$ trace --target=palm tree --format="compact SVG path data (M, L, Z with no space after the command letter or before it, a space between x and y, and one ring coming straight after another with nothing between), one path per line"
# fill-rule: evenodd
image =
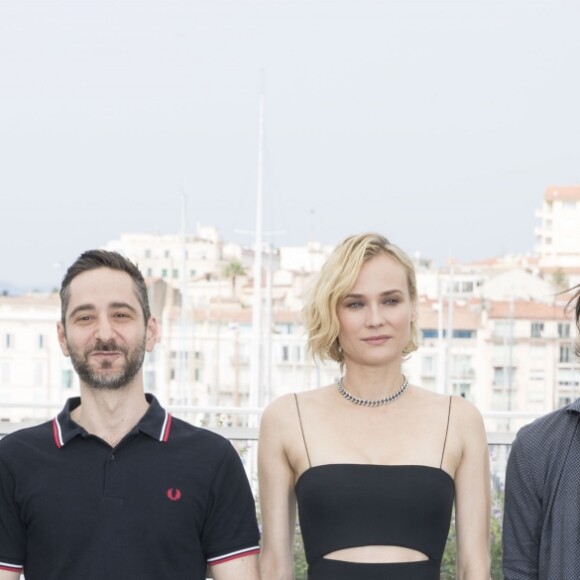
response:
M236 294L236 281L238 277L246 274L246 271L243 265L238 259L232 259L224 265L222 269L222 276L226 278L231 278L232 284L232 297L235 298Z

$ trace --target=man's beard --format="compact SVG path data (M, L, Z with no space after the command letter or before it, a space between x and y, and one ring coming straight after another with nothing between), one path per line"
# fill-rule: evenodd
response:
M143 336L143 341L133 350L117 345L113 339L105 343L98 338L94 345L87 349L81 354L68 345L71 362L82 383L95 390L118 390L129 384L141 369L144 359L146 338ZM111 361L103 360L98 368L90 367L89 358L92 352L121 352L125 357L125 364L121 369L113 373Z

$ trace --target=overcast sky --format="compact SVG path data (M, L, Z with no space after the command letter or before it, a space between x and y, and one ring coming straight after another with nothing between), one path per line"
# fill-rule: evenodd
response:
M254 228L257 172L258 117L261 70L265 71L264 229L285 232L272 238L274 245L302 245L312 238L331 244L352 233L377 229L408 251L443 262L451 255L465 262L512 252L533 252L535 213L547 186L580 183L580 3L576 0L308 0L0 0L0 281L26 286L58 285L61 273L54 263L69 264L82 250L100 246L124 232L177 232L180 227L180 198L184 190L188 198L187 225L193 231L196 223L217 226L224 239L251 244L250 238L235 231Z

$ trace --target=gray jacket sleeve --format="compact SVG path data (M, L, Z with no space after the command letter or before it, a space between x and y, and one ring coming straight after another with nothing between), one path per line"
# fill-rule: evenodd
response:
M542 498L531 469L524 431L519 433L512 447L508 462L506 476L505 501L503 531L503 571L505 580L536 580L538 576L538 567L540 540L542 525Z

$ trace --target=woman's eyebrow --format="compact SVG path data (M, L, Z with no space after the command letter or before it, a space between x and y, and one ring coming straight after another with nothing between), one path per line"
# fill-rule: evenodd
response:
M391 289L393 290L388 290L380 293L381 296L386 296L394 294L403 294L402 290L396 289ZM362 294L356 293L350 293L345 296L345 300L347 298L362 298L366 295Z

